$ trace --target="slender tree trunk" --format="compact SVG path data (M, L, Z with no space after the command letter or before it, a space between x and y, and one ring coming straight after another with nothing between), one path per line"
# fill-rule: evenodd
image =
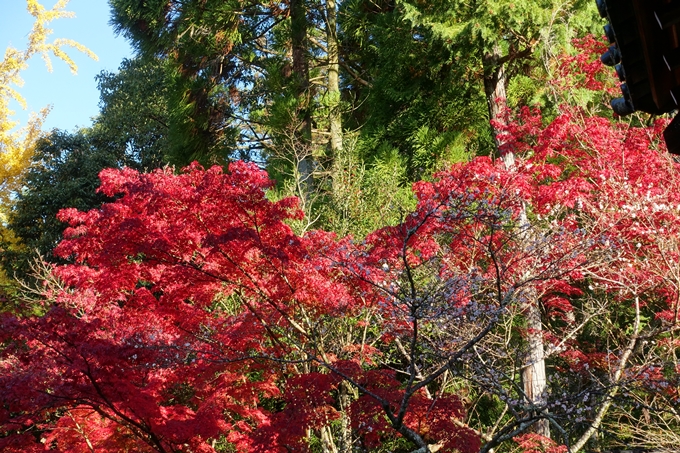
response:
M352 400L351 393L352 390L347 382L342 382L338 388L338 400L341 413L341 417L340 435L338 441L338 451L341 453L352 453L352 435L350 423L350 420L347 413Z
M307 56L307 29L308 25L304 0L290 0L291 32L291 39L293 67L293 74L296 91L296 95L301 98L308 96L309 84L309 64ZM301 123L299 130L308 141L311 137L311 123L308 102L301 102L302 110L299 117Z
M340 106L339 61L339 48L337 36L337 19L336 0L326 0L326 11L327 69L327 100L329 111L328 117L329 125L329 152L331 173L332 197L337 202L339 207L346 207L340 210L340 215L344 225L349 219L347 208L349 200L346 195L348 184L352 184L350 173L352 162L343 152L343 141L342 120ZM350 438L349 427L345 415L343 414L342 436L346 439Z
M536 300L530 300L527 304L525 312L526 326L528 330L528 350L526 355L522 372L522 378L524 391L528 403L540 407L545 407L547 400L547 384L544 355L543 330L540 310ZM541 419L533 426L536 433L546 437L550 437L550 425L548 419Z
M313 167L311 148L312 125L308 99L309 93L309 64L307 56L307 30L308 24L304 0L290 0L291 34L293 81L300 111L297 112L297 121L295 133L296 137L294 146L299 149L293 150L297 157L297 171L298 185L303 193L299 194L303 200L307 200L313 188L312 174Z
M342 150L343 145L342 122L340 108L339 63L339 52L337 36L336 4L336 0L326 0L327 55L328 59L328 82L327 93L329 101L330 147L332 156L335 157L338 152Z
M545 407L547 394L547 385L542 321L537 299L529 294L528 301L524 307L524 315L526 320L528 349L524 359L522 374L523 390L528 404L539 407ZM507 122L505 115L506 103L506 79L504 65L500 63L501 56L500 47L496 44L492 53L484 56L484 85L489 111L490 126L494 139L496 154L502 158L507 168L511 170L515 165L515 158L514 153L510 152L501 153L503 142L500 135ZM550 437L550 425L548 419L541 419L534 426L534 432L546 437ZM528 233L531 226L524 210L521 214L521 221L520 228Z
M484 75L484 86L489 112L489 119L491 132L494 140L497 155L500 155L500 148L503 144L499 138L502 128L506 123L506 119L504 114L506 107L506 82L505 69L503 64L499 64L500 56L500 47L496 45L492 53L483 56ZM508 156L500 156L504 158L507 168L514 166L514 155Z

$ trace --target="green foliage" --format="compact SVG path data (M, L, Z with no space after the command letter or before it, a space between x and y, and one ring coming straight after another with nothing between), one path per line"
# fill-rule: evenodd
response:
M234 145L237 130L230 126L223 123L228 112L224 110L223 93L219 86L201 78L188 78L184 76L177 70L173 70L170 77L170 88L168 93L169 117L169 136L168 161L180 167L185 166L196 160L204 164L215 163L223 164Z
M6 250L2 255L2 267L8 275L14 275L23 280L31 280L31 264L37 253L49 261L55 261L51 251L62 238L62 233L66 225L59 221L55 216L59 210L68 207L75 207L82 210L90 209L98 206L108 198L96 191L99 185L98 173L103 169L120 165L114 153L95 148L91 130L82 130L72 134L56 130L38 142L33 159L25 180L23 191L17 195L16 203L10 218L9 225L23 245L19 250Z
M324 199L318 209L321 224L342 235L349 234L362 238L377 227L396 224L403 220L406 213L416 205L406 177L404 162L396 150L383 145L379 155L372 162L367 164L360 159L357 140L347 140L341 155L335 156L334 165L327 189L328 196Z
M239 136L239 102L232 95L236 87L251 87L254 83L253 61L260 34L273 24L266 16L277 10L258 3L243 5L239 0L219 1L163 1L141 2L126 0L111 0L112 22L116 30L131 40L139 55L145 58L161 58L167 66L169 85L167 95L169 114L170 145L169 158L173 163L184 165L196 160L206 163L224 163L227 157L243 157L237 153Z
M352 93L353 103L358 106L347 119L348 126L360 128L364 160L376 159L384 145L397 150L404 157L409 181L420 179L445 162L465 160L471 153L487 149L492 142L487 130L486 108L483 94L477 85L462 83L457 68L461 65L455 52L429 28L414 26L406 20L403 9L388 2L369 2L356 0L343 3L342 26L343 47L349 52L344 56L370 84L368 88L355 83L345 88ZM424 140L425 135L438 136L437 142L424 162L423 147L429 146L431 139ZM453 148L459 149L454 158L448 151Z
M508 104L512 107L537 104L549 109L555 108L557 99L550 88L555 56L572 50L570 40L584 33L599 30L600 26L593 2L550 0L513 2L490 0L472 3L456 0L429 2L401 0L394 4L385 2L381 10L366 8L368 2L357 0L346 4L348 18L345 24L348 40L356 46L359 60L365 57L365 72L372 85L366 96L363 130L365 134L378 134L411 160L417 151L408 145L417 142L417 131L422 127L446 136L450 144L456 142L471 154L490 154L495 148L489 126L489 93L485 93L484 81L500 68L504 68ZM420 162L409 161L409 177L418 179L428 172L418 172Z
M538 77L532 77L531 74L518 74L512 78L508 84L507 90L508 98L508 105L511 109L515 109L521 106L525 105L545 107L549 104L550 100L547 98L548 94L546 91L545 83ZM535 73L540 72L537 70L531 71L536 75L540 75Z
M135 58L130 60L126 59L121 64L118 72L112 73L104 71L96 77L100 93L100 114L95 121L97 144L99 148L108 148L129 166L141 169L152 169L162 166L168 159L167 155L170 144L170 127L167 103L168 80L165 63L160 60Z

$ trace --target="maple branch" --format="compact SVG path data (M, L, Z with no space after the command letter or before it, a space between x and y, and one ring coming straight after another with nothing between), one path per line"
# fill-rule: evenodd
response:
M126 415L117 408L104 393L99 384L92 374L89 362L86 357L82 357L87 366L87 371L83 373L91 383L95 391L106 405L120 420L117 420L101 409L96 405L91 405L92 408L105 418L113 420L117 423L122 424L135 431L138 438L142 439L151 446L156 448L161 453L166 453L166 450L162 442L150 428L142 421L138 422Z
M415 353L416 354L418 335L418 308L416 304L417 296L416 286L407 256L407 248L408 242L412 236L427 220L430 216L424 216L423 220L414 229L409 229L403 243L401 256L408 281L410 289L410 313L412 320L412 330L410 346L409 372L410 376L405 389L397 418L397 424L401 425L407 410L409 400L412 395L410 391L417 374Z
M70 410L67 413L67 414L74 424L78 433L79 434L83 437L90 452L95 453L95 450L93 446L91 441L85 432L82 426L80 425L72 414Z

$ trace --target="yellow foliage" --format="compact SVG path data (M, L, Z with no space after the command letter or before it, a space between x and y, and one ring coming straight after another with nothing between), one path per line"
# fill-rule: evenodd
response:
M25 100L14 87L20 87L24 84L19 74L28 67L28 62L34 55L40 55L47 65L48 71L52 71L50 54L67 63L74 75L77 70L76 64L62 48L71 46L96 60L97 56L91 51L79 43L69 39L61 39L47 40L53 31L48 26L50 22L56 19L74 17L73 12L63 11L69 0L59 0L49 11L36 0L27 0L27 10L35 19L25 51L9 47L5 51L4 58L0 63L0 233L3 244L17 244L7 227L8 216L11 210L13 194L21 189L22 178L30 164L36 142L40 135L42 123L49 110L48 106L37 114L32 114L27 124L16 130L18 122L11 119L15 112L9 108L11 100L16 100L25 110L26 106ZM0 283L4 283L4 278L0 275Z

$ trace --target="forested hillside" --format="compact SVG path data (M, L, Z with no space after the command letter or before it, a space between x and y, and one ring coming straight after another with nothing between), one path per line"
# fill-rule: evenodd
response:
M0 319L0 450L10 452L502 452L545 453L631 451L672 452L680 442L680 366L677 357L680 298L680 172L659 136L668 118L636 114L623 120L610 113L609 100L618 90L614 73L598 60L607 47L593 0L286 0L110 0L112 26L133 44L137 53L116 71L99 74L100 114L87 129L41 132L38 120L22 135L12 135L7 105L24 57L44 49L39 29L25 54L8 52L0 67L0 140L3 162L1 254L5 278ZM45 8L30 0L39 24Z

